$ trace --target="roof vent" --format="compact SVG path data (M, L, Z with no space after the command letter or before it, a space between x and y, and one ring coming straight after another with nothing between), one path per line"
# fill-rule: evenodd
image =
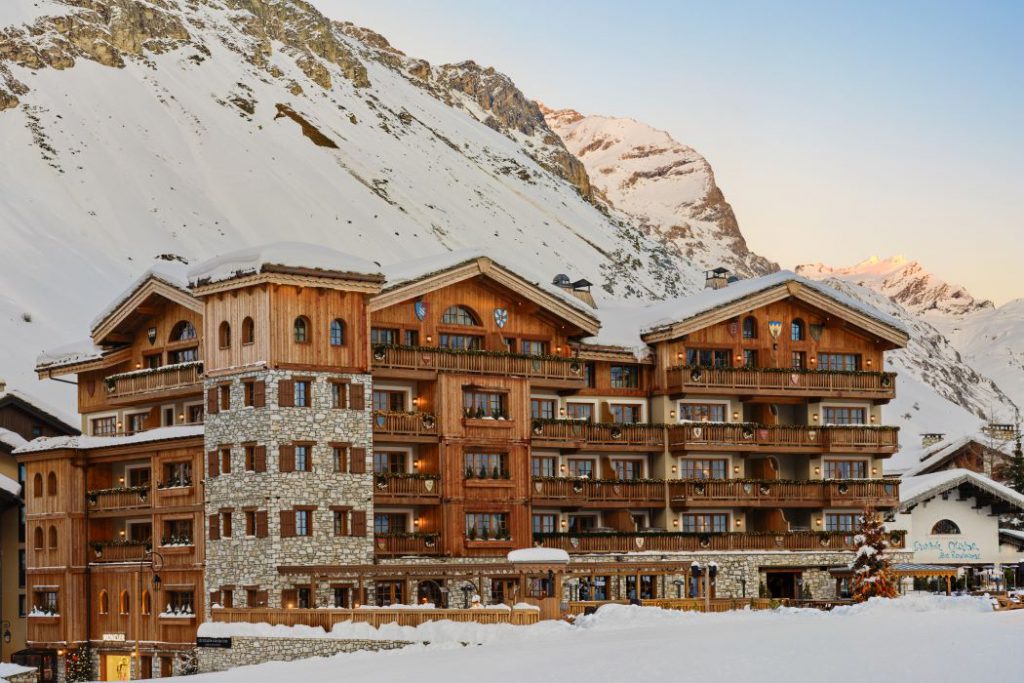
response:
M922 439L922 447L929 447L942 441L945 437L945 433L924 433L921 435Z
M556 286L567 289L572 287L572 282L569 276L565 274L557 274L552 283Z
M729 282L735 281L735 278L730 278L730 271L723 267L718 267L714 269L705 271L706 282L705 289L720 289L728 286Z

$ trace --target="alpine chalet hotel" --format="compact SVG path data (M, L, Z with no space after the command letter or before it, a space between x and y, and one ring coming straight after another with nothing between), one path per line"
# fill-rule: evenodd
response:
M98 676L164 677L179 672L178 653L194 648L197 625L224 613L329 607L426 603L465 608L474 594L486 604L532 602L553 618L569 603L704 596L832 599L842 589L829 571L849 565L858 515L868 506L885 513L899 506L898 481L882 479L883 461L897 450L897 428L884 426L881 408L895 396L895 376L884 369L884 352L905 346L908 333L889 316L787 271L743 281L712 270L705 290L685 298L625 309L597 310L586 280L529 278L478 252L455 253L385 268L320 247L282 244L225 255L191 269L176 261L160 261L95 319L87 345L41 356L36 370L41 378L76 376L83 436L38 438L16 452L25 469L30 652L54 658L85 642L94 649ZM562 549L570 561L525 572L508 559L510 551L533 547ZM890 541L900 559L904 534L893 531Z

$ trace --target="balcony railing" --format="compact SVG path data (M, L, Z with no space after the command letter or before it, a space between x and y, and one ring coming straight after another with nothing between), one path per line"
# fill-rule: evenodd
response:
M688 366L677 366L668 369L668 389L670 393L728 393L732 391L755 394L769 394L807 396L830 396L835 397L849 395L888 399L895 398L895 374L880 372L848 372L805 370L737 368L708 368Z
M144 486L139 486L94 490L88 491L86 495L90 510L100 511L105 510L116 510L146 508L151 505L151 488L148 484Z
M151 549L151 544L144 542L100 541L91 543L92 556L89 561L100 563L109 563L143 561Z
M483 351L461 351L438 348L377 345L373 349L373 367L412 370L449 372L526 377L533 379L557 380L584 385L583 364L576 359L550 356L536 356Z
M706 506L711 505L785 507L805 506L816 507L849 506L896 507L899 502L899 482L887 480L825 480L789 481L734 479L736 480L675 480L668 482L670 502L676 506Z
M202 361L194 361L150 369L144 369L109 376L105 379L109 399L128 398L141 395L178 389L184 390L191 389L201 382L203 366Z
M373 417L373 430L375 435L414 436L437 436L437 425L435 416L429 413L384 411L375 411Z
M375 536L375 554L379 556L420 555L441 555L441 545L439 533L412 533L410 534L381 534Z
M410 609L406 608L392 609L276 609L272 608L232 609L214 608L210 613L212 621L234 623L260 623L291 626L299 625L320 627L329 632L336 624L343 622L364 623L377 627L387 624L414 626L433 621L450 621L468 623L528 625L538 623L541 612L536 609L508 609L503 606L499 608L462 609Z
M605 503L618 503L632 505L651 504L661 506L665 500L665 482L657 480L595 480L576 478L552 478L538 477L533 479L532 497L535 505L540 501L573 505L583 505Z
M848 426L802 426L760 425L748 423L688 423L668 427L669 448L694 448L725 447L738 450L771 447L796 450L819 451L868 450L895 452L898 446L898 427Z
M379 496L408 497L425 497L440 498L440 475L414 474L376 473L375 478L375 494Z
M576 447L589 446L637 447L661 450L664 444L665 434L664 426L655 424L623 424L591 423L579 420L548 420L534 419L531 424L531 432L533 441L544 441Z
M856 550L855 533L793 531L789 532L683 533L679 532L627 532L580 534L564 533L534 534L534 544L541 547L562 549L570 553L626 552L641 551L674 552L785 550ZM892 548L905 548L905 531L892 531L885 534Z

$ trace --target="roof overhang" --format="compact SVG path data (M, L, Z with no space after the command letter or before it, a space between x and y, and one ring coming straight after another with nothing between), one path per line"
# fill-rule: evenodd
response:
M750 311L791 297L809 304L846 321L871 334L886 341L894 348L905 347L910 337L903 331L886 324L831 297L796 281L788 281L735 300L686 319L653 328L640 336L644 341L650 343L669 341L719 323L727 321Z
M1024 497L1014 491L994 482L986 477L970 472L965 471L957 475L949 477L938 482L933 486L900 501L899 512L905 514L910 512L919 504L925 502L943 494L953 491L965 486L971 490L981 504L983 497L988 503L995 502L1000 502L1008 505L1018 511L1024 511ZM933 474L921 476L936 476Z
M78 374L94 370L105 368L125 362L131 359L131 349L124 347L104 351L102 357L76 362L62 363L58 362L44 365L39 365L35 368L39 379L46 379L74 374Z
M233 278L215 281L199 280L192 287L193 294L197 297L203 297L236 289L269 284L303 287L312 287L370 294L379 293L385 278L379 274L367 274L351 272L329 271L320 269L292 267L264 264L258 273L243 274Z
M369 311L378 311L438 289L480 276L484 276L524 298L535 303L564 321L577 327L589 336L596 335L601 324L597 318L537 286L486 257L478 257L465 262L412 280L399 283L391 287L387 287L370 301Z
M154 275L149 275L133 292L95 324L91 332L92 341L99 346L109 342L108 337L115 334L119 328L132 320L144 308L147 301L154 297L159 297L199 313L203 313L203 303L187 291L172 285Z

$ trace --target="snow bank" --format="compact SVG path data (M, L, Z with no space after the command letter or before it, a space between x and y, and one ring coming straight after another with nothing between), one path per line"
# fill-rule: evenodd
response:
M16 664L0 662L0 679L5 679L8 677L29 672L34 670L33 667L28 667Z
M511 551L507 554L507 561L514 563L567 563L570 557L566 551L559 549L537 548L525 548Z

